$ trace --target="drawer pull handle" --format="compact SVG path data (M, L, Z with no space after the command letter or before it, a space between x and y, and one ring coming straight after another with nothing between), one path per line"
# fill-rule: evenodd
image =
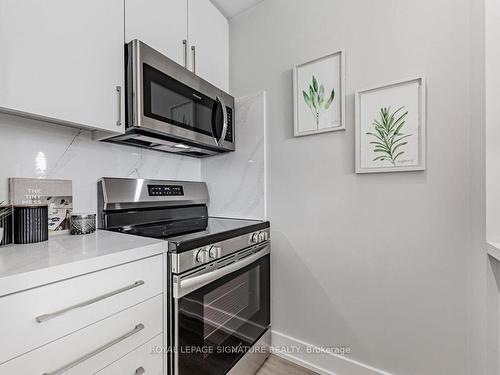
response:
M135 372L135 375L142 375L146 373L145 369L141 366L142 367L137 368Z
M54 371L50 372L46 372L41 375L59 375L78 365L99 354L109 348L115 345L137 333L143 330L145 327L142 323L137 325L136 325L134 329L127 333L119 337L100 347L89 353Z
M70 311L90 305L113 296L135 288L145 284L144 280L139 280L132 284L127 286L105 294L99 296L83 302L74 305L60 310L55 312L38 316L36 320L39 324L55 318L64 314Z

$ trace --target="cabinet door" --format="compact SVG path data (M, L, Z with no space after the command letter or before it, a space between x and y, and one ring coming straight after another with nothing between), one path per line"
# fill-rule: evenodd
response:
M190 46L190 67L192 71L195 67L195 73L224 91L228 91L228 80L229 62L228 51L229 47L228 32L228 21L209 0L188 0L188 18L189 22L188 33L188 38ZM194 46L195 51L191 50Z
M123 117L123 97L117 87L123 91L124 78L123 17L124 8L123 0L52 0L48 1L30 0L1 0L0 5L0 44L2 48L0 63L0 107L26 115L64 123L116 132L121 132L124 128L123 122L118 123Z
M187 40L187 0L125 0L125 23L126 43L137 38L178 63L185 66L185 55L187 46L182 43Z

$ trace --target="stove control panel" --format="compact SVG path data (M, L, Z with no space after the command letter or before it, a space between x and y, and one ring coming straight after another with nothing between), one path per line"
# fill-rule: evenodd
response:
M267 246L270 242L270 228L263 229L247 233L218 242L209 244L179 253L173 252L171 256L171 269L174 274L181 274L187 271L200 267L215 267L227 257L239 251L246 249L255 249Z
M148 185L148 190L149 196L184 196L184 191L183 186L179 185Z

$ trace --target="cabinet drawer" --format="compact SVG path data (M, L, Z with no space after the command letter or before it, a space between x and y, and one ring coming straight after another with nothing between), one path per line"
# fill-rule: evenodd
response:
M97 375L114 375L118 374L123 375L150 375L148 374L156 375L162 373L163 363L163 354L155 353L151 351L152 347L162 347L162 335L159 335L152 340L138 348L112 364L97 373Z
M71 333L152 297L162 293L162 257L161 255L69 279L0 298L0 309L2 317L0 321L0 348L0 363L20 355Z
M64 373L66 375L87 375L95 373L134 350L162 332L162 295L155 297L62 338L1 365L0 374L39 375L56 375ZM16 340L22 340L26 338L20 335Z

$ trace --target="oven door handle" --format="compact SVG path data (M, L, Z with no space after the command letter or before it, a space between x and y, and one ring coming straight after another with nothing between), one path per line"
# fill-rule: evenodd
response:
M270 247L268 243L266 246L259 250L259 251L236 262L207 273L191 277L181 278L173 284L173 298L178 299L208 284L220 278L243 268L251 264L270 253Z

